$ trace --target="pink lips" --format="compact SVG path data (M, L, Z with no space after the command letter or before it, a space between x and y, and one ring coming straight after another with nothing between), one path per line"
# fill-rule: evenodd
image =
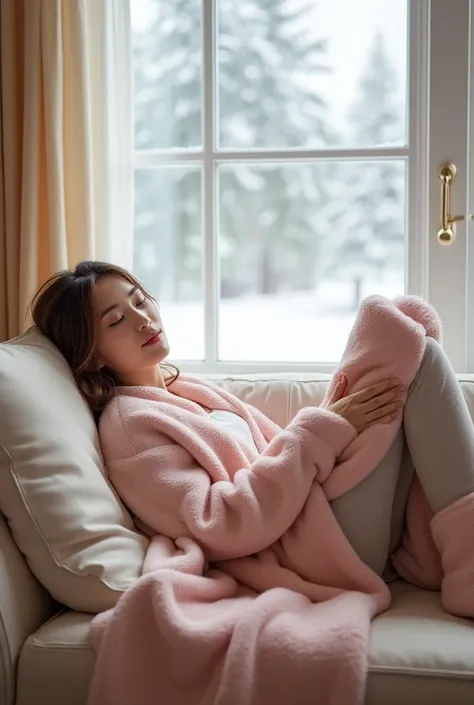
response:
M161 334L161 330L152 335L148 340L147 342L142 345L142 347L155 344L160 340Z

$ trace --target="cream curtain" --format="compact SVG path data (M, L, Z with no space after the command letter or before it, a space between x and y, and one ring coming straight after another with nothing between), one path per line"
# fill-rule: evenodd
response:
M132 89L129 0L0 0L0 341L19 335L26 326L25 314L33 294L45 279L57 270L74 266L80 259L103 259L131 267L131 251L133 174Z

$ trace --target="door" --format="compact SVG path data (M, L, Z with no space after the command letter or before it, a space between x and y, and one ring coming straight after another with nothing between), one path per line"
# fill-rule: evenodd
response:
M135 79L135 228L133 236L133 270L160 301L174 359L183 370L205 372L303 370L331 371L339 358L362 297L376 292L392 297L405 292L420 294L434 303L444 319L446 349L458 371L466 369L468 344L467 221L457 221L453 240L448 246L439 243L441 183L437 171L444 162L454 163L458 172L451 186L451 215L467 215L467 154L469 35L469 0L320 0L316 4L298 0L180 0L133 0L132 7Z
M430 87L428 122L429 142L427 166L427 176L429 207L427 272L426 298L436 307L442 318L444 346L456 371L461 372L474 368L468 358L469 320L474 314L474 308L469 306L469 233L470 227L469 212L474 213L474 201L468 198L469 130L469 51L471 24L469 0L457 0L453 3L442 0L431 0ZM463 218L447 226L453 231L443 237L438 233L447 225L443 222L442 193L443 186L438 172L442 166L452 164L455 168L455 180L451 181L449 165L445 170L448 180L446 187L450 203L446 203L447 215Z

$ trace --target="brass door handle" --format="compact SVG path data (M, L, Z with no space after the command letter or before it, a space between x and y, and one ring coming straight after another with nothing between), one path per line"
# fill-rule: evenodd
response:
M446 163L440 166L438 173L438 177L441 183L441 228L438 232L438 241L443 245L448 245L453 242L455 235L453 224L458 221L465 220L463 215L454 216L450 215L450 202L451 186L455 180L456 174L456 168L454 164Z

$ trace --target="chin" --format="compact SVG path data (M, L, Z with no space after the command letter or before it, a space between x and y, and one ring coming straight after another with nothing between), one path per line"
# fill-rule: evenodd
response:
M153 360L157 363L163 362L168 355L170 351L170 347L167 339L164 337L157 343L153 345L145 347L143 350L145 354L148 361Z
M170 348L167 342L165 344L157 346L156 354L155 356L158 362L164 362L170 352Z

